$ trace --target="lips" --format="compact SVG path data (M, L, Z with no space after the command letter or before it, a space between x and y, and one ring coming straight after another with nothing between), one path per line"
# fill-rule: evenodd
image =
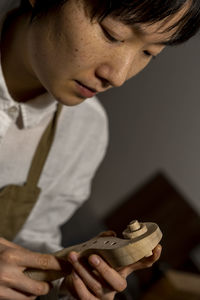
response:
M97 91L94 89L89 87L78 81L76 81L76 86L78 91L81 95L82 97L86 98L90 98L96 95Z

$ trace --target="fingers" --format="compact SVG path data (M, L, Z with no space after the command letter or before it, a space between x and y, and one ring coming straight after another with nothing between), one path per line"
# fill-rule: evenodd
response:
M137 262L126 267L120 269L119 272L122 276L126 278L128 275L134 271L146 268L152 267L152 266L160 257L162 249L162 247L159 243L152 252L154 253L149 257L146 257Z
M120 292L121 292L126 288L127 284L125 279L115 270L106 263L102 258L97 255L91 255L89 258L89 262L98 272L102 277L115 291Z
M111 290L104 291L104 294L101 295L96 297L88 288L82 279L77 273L73 271L71 277L70 275L70 280L68 280L64 281L64 286L66 284L68 294L70 292L72 296L76 299L87 299L91 300L108 299L114 299L116 292ZM70 287L68 283L67 285L67 281L70 282L69 281L71 282L71 286Z
M79 262L77 254L75 252L71 252L69 256L69 260L72 264L76 272L75 274L74 272L73 280L77 279L76 282L77 284L80 283L80 278L81 278L85 280L84 281L88 288L93 291L94 294L100 297L101 297L103 293L103 289L102 286L95 276L91 274L91 271L84 266L83 265L83 264ZM77 274L76 273L81 277L79 278L75 276ZM81 286L82 288L82 284L80 284Z
M0 243L0 289L1 293L7 293L1 297L0 293L0 299L6 299L8 293L12 293L16 292L24 296L22 297L25 299L29 299L31 297L39 296L47 294L51 288L47 282L37 281L30 278L23 273L26 268L32 268L46 270L54 270L61 271L61 267L59 261L53 255L36 253L28 250L21 247L16 246L8 241L1 239ZM19 299L14 297L9 299ZM26 296L25 294L32 295L30 296ZM28 298L24 298L25 297L30 297ZM15 296L18 297L19 295Z
M152 250L153 254L149 257L145 257L138 262L138 266L139 264L145 268L152 267L152 266L160 257L162 249L161 245L157 245L155 249Z
M94 295L100 298L102 297L102 296L105 292L105 288L107 288L107 292L114 291L120 292L124 290L126 287L126 280L116 271L107 264L103 259L96 255L91 255L89 258L89 262L93 269L98 272L99 276L95 276L94 272L89 271L88 269L84 267L82 263L78 260L78 256L75 252L71 252L68 258L69 260L72 264L75 271L87 287L92 291ZM77 278L76 283L80 283L80 279Z
M0 260L9 264L14 264L23 267L28 268L26 267L47 270L54 270L61 271L61 267L59 261L55 256L48 254L42 254L30 251L26 249L22 248L7 248L1 253L0 258Z
M2 246L6 246L11 248L24 249L22 247L5 239L2 237L0 237L0 248Z
M72 278L73 278L73 282L74 288L77 294L80 299L97 299L92 297L97 297L101 299L105 295L112 294L111 298L114 297L112 293L119 292L123 291L126 287L127 283L125 278L132 272L136 270L146 268L151 266L159 259L161 252L162 247L159 244L153 251L153 255L147 258L144 258L138 262L123 268L117 271L111 267L99 256L94 254L89 257L88 261L92 269L92 270L84 266L81 262L77 253L71 252L68 257L69 262L72 264L74 271Z
M20 292L4 287L0 287L0 299L9 300L11 299L16 300L33 300L37 298L34 296L28 296L20 293Z
M48 254L43 254L31 252L31 253L26 252L25 255L24 259L21 261L21 265L26 265L24 266L28 267L45 270L51 270L62 271L61 266L59 261L55 256Z
M48 293L50 289L50 287L48 283L33 280L26 276L21 272L20 272L18 267L16 266L11 266L6 264L1 264L0 275L0 282L1 284L0 289L4 288L13 289L17 290L18 292L22 291L20 292L31 294L37 296L44 295Z
M27 268L27 267L45 270L54 270L61 271L61 267L58 258L50 254L43 254L35 252L33 252L27 249L21 247L0 237L0 262L2 261L7 263L14 264Z
M152 264L154 263L160 258L162 250L162 246L159 244L153 249L152 253L153 251L153 255L148 258L144 258L145 261L145 259L147 260L149 259Z
M16 277L15 280L10 280L10 287L16 289L21 292L29 294L36 296L40 296L48 294L50 290L51 286L46 282L39 281L33 280L22 274L22 276L19 276L17 284L15 281L16 281Z
M97 296L92 295L83 281L79 276L77 273L73 272L72 274L73 280L73 286L75 290L78 299L83 299L98 300L99 298L95 297Z

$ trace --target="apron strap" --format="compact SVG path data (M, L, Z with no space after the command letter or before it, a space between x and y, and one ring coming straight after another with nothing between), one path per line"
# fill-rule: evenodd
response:
M58 103L57 109L52 119L48 125L42 136L40 140L32 161L29 171L27 179L27 186L37 186L40 176L51 147L55 135L58 119L62 109L62 104Z

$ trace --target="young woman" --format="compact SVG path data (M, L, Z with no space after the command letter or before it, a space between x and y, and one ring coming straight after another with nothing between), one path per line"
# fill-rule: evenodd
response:
M91 181L95 172L104 155L107 143L107 126L105 114L95 95L115 86L119 86L142 70L151 60L161 52L166 45L173 45L181 43L193 36L200 26L200 2L196 0L81 0L25 0L21 2L17 0L3 0L0 4L1 59L0 78L0 166L1 170L0 183L0 233L2 237L0 241L0 299L34 299L38 296L45 295L50 299L50 285L45 282L38 282L28 278L23 272L28 267L51 270L60 270L65 267L52 256L38 253L54 251L60 249L60 237L59 226L68 220L75 210L89 196ZM153 256L118 271L111 268L103 259L96 255L91 255L88 261L91 268L86 267L80 262L76 253L71 253L68 258L73 267L73 271L63 282L58 293L70 292L76 299L93 299L112 300L117 292L124 290L126 286L126 277L133 271L152 265L160 256L161 248L159 244L154 250Z

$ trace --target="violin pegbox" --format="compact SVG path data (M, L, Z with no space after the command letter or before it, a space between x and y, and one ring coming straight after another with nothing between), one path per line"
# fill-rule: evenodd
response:
M87 257L92 254L98 254L108 262L112 267L116 268L128 265L136 262L144 257L152 255L152 251L160 241L162 237L162 234L157 224L153 223L140 223L136 220L133 220L122 233L125 239L121 239L113 236L109 237L97 237L92 239L85 243L80 244L76 246L64 249L54 255L60 257L64 257L72 250L77 252L83 257Z
M93 244L88 245L88 249L83 251L82 256L87 256L93 253L99 254L102 257L114 268L125 266L132 264L138 261L144 257L152 256L152 251L158 244L162 238L162 234L157 224L153 223L140 223L136 220L133 220L127 227L123 232L124 240L116 237L102 237L89 241Z
M158 244L162 238L162 234L157 224L155 223L140 223L136 220L133 220L127 227L123 232L124 239L119 238L111 236L104 236L96 237L86 242L70 247L61 250L53 254L57 257L63 260L67 260L68 254L72 251L76 251L82 257L87 258L89 255L94 254L100 255L106 262L110 264L113 268L117 268L129 265L134 263L145 257L152 255L152 251ZM67 274L61 272L51 271L46 271L29 269L24 271L26 275L32 278L32 279L50 281L63 277Z

